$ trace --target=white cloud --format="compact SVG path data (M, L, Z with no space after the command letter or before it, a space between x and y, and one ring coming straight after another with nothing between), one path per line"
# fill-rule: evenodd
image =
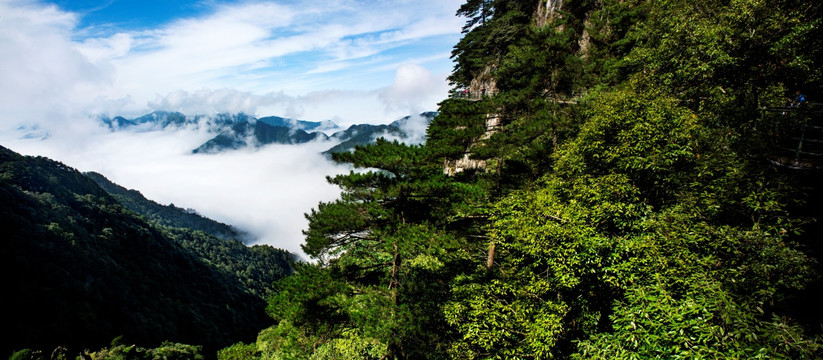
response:
M25 154L47 156L86 171L97 171L126 187L138 189L154 201L198 209L204 215L249 229L265 242L297 252L302 241L303 215L320 201L334 198L339 190L325 183L325 175L341 170L317 155L326 147L316 144L287 147L270 146L256 151L241 151L211 156L194 156L188 153L214 134L189 129L172 132L110 133L94 120L97 114L137 116L152 110L170 110L193 114L225 112L283 116L315 121L331 119L343 126L359 123L387 123L410 114L431 110L448 92L443 68L450 68L448 41L456 40L463 22L453 16L463 0L373 1L335 0L321 3L301 0L279 4L267 1L250 1L214 6L203 16L176 20L155 28L135 30L101 24L79 29L78 15L39 2L0 0L0 144Z
M325 147L317 144L294 146L273 145L254 151L235 151L212 155L189 155L171 148L163 148L164 143L160 143L162 151L155 151L147 155L141 144L132 150L106 154L105 164L98 163L99 170L113 180L130 187L140 189L143 194L162 203L173 203L178 206L192 207L205 216L237 226L250 232L261 243L268 244L301 254L300 246L303 242L302 230L308 226L303 214L317 205L318 200L329 201L339 196L339 189L325 182L325 175L343 172L318 153ZM116 157L129 163L129 167L111 166Z
M423 144L426 140L428 124L428 119L418 114L410 115L409 118L400 124L400 129L406 134L406 138L396 138L392 136L385 136L390 140L397 140L409 144L416 145Z
M293 97L285 95L281 92L258 95L233 89L224 88L215 90L207 89L202 89L190 92L183 90L178 90L162 96L158 96L148 103L148 107L153 110L177 111L186 114L214 114L223 112L234 113L256 114L258 109L262 106L270 106L283 104L288 108L294 101Z
M211 155L194 155L189 152L213 136L200 129L184 128L176 130L141 132L110 132L103 130L68 136L56 134L45 140L3 139L5 146L24 154L37 154L57 159L81 171L97 171L122 186L139 190L146 197L163 204L173 203L179 207L196 209L199 213L213 219L234 225L251 233L258 241L302 255L300 245L303 241L302 230L308 226L303 214L317 206L318 201L331 201L339 196L339 189L325 182L325 176L346 172L344 167L334 164L319 153L332 146L321 142L299 145L271 145L255 150L240 150ZM76 135L94 142L76 146Z
M0 2L0 55L0 104L0 129L12 127L20 123L33 123L69 112L77 113L76 104L87 104L89 100L85 95L91 89L106 85L110 80L112 68L91 62L73 47L69 36L76 20L73 15L61 12L53 7L34 7L15 2Z
M413 64L406 64L400 66L397 70L393 83L388 88L381 92L379 96L388 110L401 109L407 113L414 114L428 110L435 110L425 107L432 102L441 100L447 95L448 89L448 85L442 77L437 77L429 70L421 66Z

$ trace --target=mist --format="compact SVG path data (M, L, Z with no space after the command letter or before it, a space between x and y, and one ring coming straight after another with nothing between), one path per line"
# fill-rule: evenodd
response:
M257 148L251 147L211 154L191 154L193 150L216 135L206 125L194 124L181 128L140 126L114 131L106 127L95 117L79 117L70 119L62 118L47 123L48 127L33 126L0 133L0 144L24 155L45 156L61 162L82 172L95 171L124 187L140 191L145 197L161 204L193 209L203 216L232 225L250 234L254 244L264 244L289 251L308 261L300 246L305 241L302 231L309 227L304 215L321 202L333 201L339 197L341 189L326 182L326 177L349 172L352 167L335 163L320 153L337 144L328 140L294 145L272 144ZM412 144L425 143L427 120L419 115L412 115L400 127L409 136L402 139L389 136L389 140L397 140ZM202 117L200 123L209 121L208 117Z
M322 201L331 201L339 197L340 189L326 182L324 177L350 171L347 167L333 163L320 153L334 144L320 142L297 145L271 145L255 149L243 149L210 155L191 154L191 150L214 135L198 127L139 132L135 131L112 132L89 121L77 121L84 125L66 137L61 134L51 134L47 139L14 137L1 138L3 145L25 155L42 155L58 160L81 171L96 171L123 187L139 190L145 197L162 204L194 209L203 216L232 225L250 233L256 240L255 244L265 244L290 251L306 259L300 247L303 242L302 232L308 225L304 215Z

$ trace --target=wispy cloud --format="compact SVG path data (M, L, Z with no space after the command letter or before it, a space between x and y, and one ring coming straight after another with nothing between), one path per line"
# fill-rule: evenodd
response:
M260 1L213 5L203 16L177 19L155 28L130 30L101 23L78 29L80 16L45 4L3 0L0 4L0 48L5 56L0 61L4 82L0 89L5 96L0 106L12 103L22 107L32 104L63 102L86 111L108 107L110 112L135 112L147 109L149 103L158 104L157 97L184 91L196 93L202 90L231 89L261 96L273 93L296 97L318 92L339 90L360 93L363 112L337 114L353 121L363 119L374 121L374 113L389 119L403 114L399 111L387 114L380 100L368 95L391 84L400 65L413 64L425 67L444 80L450 65L447 52L459 36L460 20L453 16L459 0L397 1L330 1L321 3L306 1L279 3ZM314 111L325 105L318 103L303 114L308 117L324 116L329 111ZM419 106L433 108L436 101ZM219 111L233 111L237 109L226 108Z
M264 106L284 105L289 117L295 117L297 111L293 109L296 101L295 97L286 95L282 92L264 94L260 95L227 88L211 90L206 88L193 91L179 90L157 97L153 100L148 102L148 107L152 110L176 111L186 114L213 114L223 112L227 109L232 109L234 113L254 114L258 109Z
M119 80L132 96L139 97L141 92L162 89L234 88L255 93L278 91L297 96L321 89L368 90L387 86L393 74L380 65L399 62L419 54L420 49L408 50L415 42L434 37L444 37L455 41L460 23L453 18L453 5L435 7L425 2L372 2L367 4L343 1L339 2L278 4L256 3L217 7L211 15L201 18L180 20L154 32L131 34L115 33L102 42L99 38L86 40L80 50L88 55L114 54L108 59L118 70ZM449 61L443 50L451 45L443 43L443 49L430 49L442 57L438 60L444 63ZM130 44L131 48L123 54L124 47Z

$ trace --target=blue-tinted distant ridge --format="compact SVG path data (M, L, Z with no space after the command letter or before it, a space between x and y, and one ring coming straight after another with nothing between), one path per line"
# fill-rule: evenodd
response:
M193 150L193 154L213 154L236 149L260 147L271 144L299 144L318 141L328 141L331 147L323 153L350 151L356 146L370 143L381 137L403 140L411 140L410 129L414 128L412 121L416 120L424 122L426 126L437 114L436 112L425 112L418 115L404 117L389 124L378 125L366 124L357 124L343 129L330 120L316 122L272 116L257 118L243 113L233 114L218 114L213 116L197 115L190 116L178 112L157 111L131 119L118 116L113 118L101 117L99 121L113 131L133 130L138 131L156 131L187 127L204 127L215 136Z

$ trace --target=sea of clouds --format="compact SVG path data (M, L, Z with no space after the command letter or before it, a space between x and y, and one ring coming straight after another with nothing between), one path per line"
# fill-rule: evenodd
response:
M0 0L0 107L0 145L26 155L44 155L82 171L96 171L125 187L135 189L151 200L197 210L202 215L243 228L264 243L301 254L302 232L307 224L304 215L321 201L331 201L339 196L339 189L326 183L326 176L351 171L345 166L334 164L319 153L335 144L272 145L211 155L193 155L190 151L215 135L202 126L160 131L112 131L99 123L99 115L134 117L156 110L179 111L188 115L244 112L258 117L274 115L312 121L332 120L343 127L358 123L385 124L411 114L436 110L436 103L446 96L449 87L445 79L448 69L431 65L449 57L448 50L419 58L391 58L390 52L415 41L431 41L439 36L456 39L462 22L452 16L461 1L424 1L379 4L359 10L350 2L318 5L310 2L281 5L270 2L243 2L220 5L202 17L174 21L156 28L139 30L77 27L81 16L40 1ZM302 71L267 67L308 51L320 51L322 61L310 64ZM408 128L417 143L423 140L425 124L411 121ZM376 75L387 71L395 74L386 81ZM321 26L313 22L326 14L330 16ZM291 29L281 37L276 30L285 27ZM429 17L409 16L409 11Z

